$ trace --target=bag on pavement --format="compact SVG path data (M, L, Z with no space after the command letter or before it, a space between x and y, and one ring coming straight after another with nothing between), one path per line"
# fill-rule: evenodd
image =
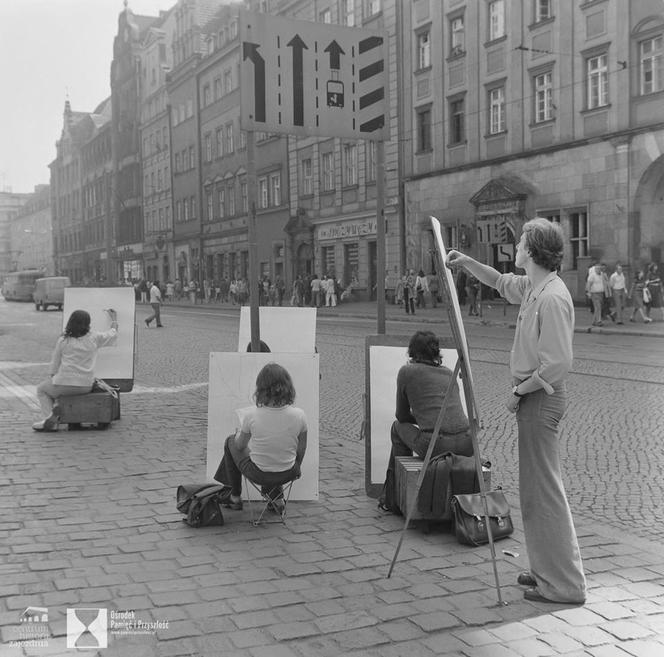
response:
M489 542L485 516L484 504L480 493L463 495L454 495L452 499L452 507L454 518L455 534L459 543L468 545L477 546L485 544ZM501 490L486 491L486 500L493 541L510 536L514 531L508 502Z
M196 484L180 485L177 490L176 497L177 510L185 515L184 522L193 527L218 526L224 525L224 519L222 509L222 503L230 494L230 488L221 485L205 483L207 484Z

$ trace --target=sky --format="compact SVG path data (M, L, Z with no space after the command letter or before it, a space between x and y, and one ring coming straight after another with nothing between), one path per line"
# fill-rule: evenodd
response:
M123 0L0 0L0 83L3 91L0 106L0 191L9 188L14 192L33 192L35 185L49 183L50 175L48 165L56 156L55 142L61 137L64 105L67 96L74 111L91 111L110 94L110 68L118 15L123 9ZM129 0L129 8L136 14L158 16L160 9L166 10L175 4L176 0Z

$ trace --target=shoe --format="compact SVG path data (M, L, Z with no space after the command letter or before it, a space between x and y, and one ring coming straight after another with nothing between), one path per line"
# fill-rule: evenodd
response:
M233 510L243 510L243 504L241 498L230 495L228 499L222 503L224 507Z
M286 506L285 502L283 498L278 498L268 503L268 509L274 513L278 515L283 516Z
M650 318L646 318L644 321L644 323L651 323L653 320Z
M634 318L630 318L629 320L630 322L634 322L635 324L636 320Z
M536 587L537 583L534 577L528 572L523 572L518 575L517 579L517 583L520 585L530 587Z
M623 322L622 321L618 321L617 323L616 321L617 325L623 325Z
M52 415L42 421L35 423L32 426L33 430L40 432L57 432L59 428L58 418Z
M157 328L161 328L165 326L163 324L159 324L155 326L157 326Z
M554 604L558 604L577 605L584 604L585 601L581 601L577 602L573 601L555 601L547 598L542 595L541 594L536 587L532 588L529 588L524 591L524 599L528 600L532 602L537 602Z
M149 329L150 323L147 319L145 321L144 319L146 327L148 327Z

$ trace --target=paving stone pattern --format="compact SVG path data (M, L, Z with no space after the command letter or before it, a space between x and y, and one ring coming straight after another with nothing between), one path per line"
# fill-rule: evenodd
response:
M664 557L660 543L609 527L593 518L593 504L601 512L601 497L598 493L576 520L590 589L585 607L535 604L523 600L515 575L527 567L514 480L514 430L499 408L498 380L504 377L504 363L485 364L475 372L485 406L483 422L490 429L497 479L505 483L516 527L514 536L495 545L504 606L498 604L489 549L459 546L446 527L410 528L392 578L385 577L404 522L400 517L382 514L364 492L364 444L358 439L361 398L353 373L363 366L363 349L351 335L321 342L320 501L291 503L287 525L251 526L248 511L227 511L223 528L191 529L175 509L176 485L200 479L204 471L207 418L207 389L185 389L171 394L143 393L122 395L122 418L107 431L32 433L25 401L4 393L0 410L2 426L0 560L0 655L72 655L65 647L67 607L84 607L132 610L143 620L168 621L168 628L143 636L111 637L108 649L84 652L100 656L265 657L400 656L529 657L551 655L644 657L664 654ZM598 391L605 405L588 413L587 423L566 431L561 444L566 460L587 454L587 471L618 466L622 436L616 428L597 445L597 422L613 411L626 391L613 383ZM175 331L162 333L158 371L139 363L140 385L185 385L192 357L207 365L196 350L209 348L209 338L194 331L185 351ZM50 636L48 648L10 647L10 641L18 636L18 615L28 606L48 606ZM625 413L611 427L644 433L662 426L661 417L635 424ZM7 370L10 380L28 387L39 379L37 368ZM629 513L630 485L617 479L605 493L625 497L624 513ZM573 383L570 416L582 417L582 384ZM569 481L572 506L583 500L584 481ZM639 460L633 476L650 476L646 458ZM217 341L223 349L234 348L230 331ZM15 359L33 360L17 346ZM578 450L585 432L595 437ZM654 438L643 447L662 448ZM503 548L519 553L517 558L504 555ZM142 348L140 359L153 352Z

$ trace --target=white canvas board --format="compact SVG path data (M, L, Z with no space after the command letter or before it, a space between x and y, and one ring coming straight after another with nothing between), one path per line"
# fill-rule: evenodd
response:
M99 349L94 373L97 378L108 379L134 379L134 365L135 333L134 329L135 313L135 295L133 287L107 287L101 288L79 287L68 287L64 289L63 331L72 312L76 310L85 310L91 315L91 331L103 332L110 329L110 320L105 310L111 308L117 312L118 336L116 343Z
M301 467L302 475L293 486L290 500L317 500L319 495L319 354L283 353L211 352L209 366L207 453L206 477L211 482L223 455L223 446L228 435L235 432L239 425L238 410L254 404L255 381L260 369L269 362L275 362L283 366L290 373L296 392L295 406L302 408L306 415L308 429L306 453Z
M391 449L390 430L395 419L396 399L396 380L399 369L409 361L406 347L371 345L369 359L370 406L371 412L370 419L371 461L370 465L371 483L380 484L384 482ZM457 351L453 349L441 349L443 364L453 371L457 360ZM462 405L467 414L466 404L460 376L458 380Z
M288 352L311 353L315 352L316 308L284 307L277 307L267 306L259 308L259 329L260 339L266 343L272 352L284 353ZM238 351L245 352L251 340L250 307L244 305L241 309L238 343Z
M459 347L461 351L466 367L469 389L474 390L468 345L463 322L463 318L460 307L452 273L449 267L445 266L447 251L443 240L440 222L436 217L429 216L434 236L434 248L437 250L439 261L442 265L444 284L447 288L448 296L451 300L452 304L453 316L452 321L455 322L460 341Z

